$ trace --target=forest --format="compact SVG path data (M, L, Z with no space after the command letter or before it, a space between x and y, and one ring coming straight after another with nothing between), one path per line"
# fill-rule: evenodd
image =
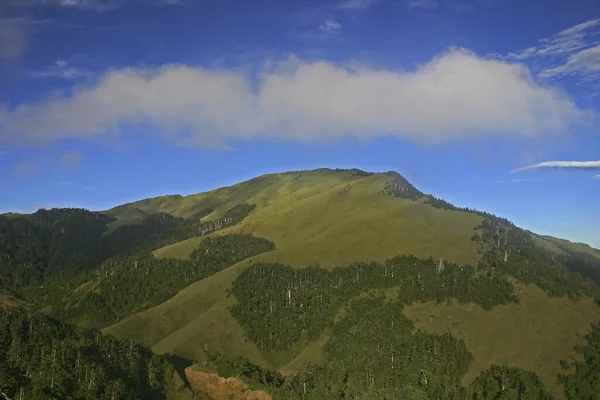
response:
M591 297L600 303L596 261L581 254L556 257L535 243L528 233L505 220L486 213L477 213L484 218L472 238L481 258L477 266L455 264L446 260L402 255L380 262L361 262L325 270L317 265L295 268L273 263L254 263L242 271L227 293L236 300L230 311L245 333L267 359L295 355L304 346L325 335L324 360L284 376L238 357L210 352L203 366L224 376L239 376L254 389L263 389L277 399L544 399L552 398L534 372L494 364L467 387L460 383L473 358L464 342L447 332L429 333L419 331L403 313L404 306L423 301L475 303L488 310L497 306L520 301L508 276L537 285L552 296ZM274 242L245 234L213 235L203 239L188 259L156 259L151 250L192 237L206 235L242 221L256 206L240 203L215 220L205 220L213 210L205 208L186 220L163 213L147 214L139 224L110 229L112 217L80 209L41 210L29 216L0 216L0 289L29 303L29 309L1 306L0 311L0 356L4 361L0 366L0 396L12 399L60 398L89 399L165 398L165 372L174 368L167 360L130 341L121 341L94 330L74 326L101 328L165 301L187 286L246 259L275 249ZM587 343L577 348L582 360L563 360L564 374L560 376L568 399L600 399L600 324L585 337ZM399 175L392 173L381 194L413 199L424 196ZM437 208L457 208L441 200L426 196L425 201ZM45 307L45 315L35 311Z
M18 308L0 309L0 392L0 396L7 399L165 399L165 370L168 366L163 358L154 354L149 350L130 341L121 341L93 330L81 330L38 313L30 312Z

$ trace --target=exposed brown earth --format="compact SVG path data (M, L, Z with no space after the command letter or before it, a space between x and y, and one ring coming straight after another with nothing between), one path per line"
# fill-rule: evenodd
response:
M193 366L185 369L186 377L191 387L195 391L200 391L209 395L211 399L218 400L225 400L233 398L241 400L272 400L271 396L261 390L256 391L250 390L248 385L244 383L241 379L232 377L228 378L222 377L215 373L196 371Z

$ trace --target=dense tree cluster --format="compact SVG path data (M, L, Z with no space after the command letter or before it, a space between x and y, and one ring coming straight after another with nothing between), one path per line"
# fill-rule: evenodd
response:
M527 284L534 283L550 295L555 296L567 295L573 298L577 298L582 294L586 294L600 302L600 287L590 279L580 273L585 273L585 264L581 264L581 260L573 257L556 257L551 253L535 244L527 232L515 226L506 220L497 218L485 218L477 228L480 232L481 254L479 269L490 271L503 275L510 275ZM590 263L588 268L593 268L596 264Z
M516 400L552 400L551 396L545 389L537 374L517 368L496 365L492 365L489 369L483 372L474 382L471 386L469 398L473 400L495 400L499 399ZM579 397L577 399L584 399Z
M78 209L62 209L40 210L33 214L20 216L0 216L0 286L16 289L53 279L69 279L91 270L104 261L116 255L130 254L144 250L151 250L195 236L201 236L238 223L254 209L255 205L240 204L227 211L223 217L214 221L202 221L201 219L213 210L203 210L192 217L186 219L175 217L165 213L149 214L137 225L122 226L107 234L107 225L115 220L101 213Z
M25 216L0 216L0 284L7 286L23 286L53 277L71 277L85 268L91 268L103 260L103 245L99 239L106 229L106 225L114 220L111 217L81 209L57 209L47 210L41 209L35 213Z
M251 363L240 357L233 357L211 353L204 367L225 376L235 376L240 378L252 388L266 391L276 399L391 399L414 400L442 399L451 400L548 400L552 398L538 377L534 373L517 368L493 365L467 387L460 386L459 378L466 370L471 357L463 342L455 339L449 334L436 335L419 332L411 333L410 322L398 315L397 304L385 304L379 299L357 301L350 311L351 315L338 325L342 336L351 336L349 349L333 341L328 344L327 352L328 361L323 365L308 365L296 373L284 376ZM384 317L365 321L361 316L365 311L368 315L379 312ZM380 321L371 327L370 321ZM582 397L589 400L595 397Z
M150 351L129 341L120 341L110 336L103 335L98 331L77 329L40 314L32 313L19 309L0 309L0 383L0 397L14 399L161 399L165 398L164 381L164 371L166 366L164 360Z
M333 171L338 172L343 172L350 171L352 172L352 176L366 177L374 175L375 173L362 170L354 168L355 169L343 169L337 168Z
M55 316L72 322L94 321L94 325L99 327L116 322L127 316L162 303L193 282L201 280L227 267L245 259L274 249L274 244L268 240L244 234L234 234L205 238L188 259L158 259L148 252L142 252L129 256L112 258L89 274L90 281L80 290L85 293L73 293L57 296L52 304Z
M600 323L592 325L592 331L585 336L587 344L578 346L576 348L583 358L583 361L576 361L571 365L567 365L567 367L574 367L576 373L560 377L565 386L565 392L569 400L600 400Z
M456 297L462 302L475 302L488 309L498 304L517 301L511 284L492 271L476 277L473 267L460 267L452 263L408 256L401 256L382 262L363 263L327 270L317 267L294 269L276 264L266 264L254 265L242 273L234 283L231 291L239 301L231 311L245 328L249 337L253 339L261 349L272 352L289 349L304 336L306 340L317 338L328 325L337 309L349 299L369 290L398 287L398 296L394 300L406 305L416 301L436 300L440 303Z

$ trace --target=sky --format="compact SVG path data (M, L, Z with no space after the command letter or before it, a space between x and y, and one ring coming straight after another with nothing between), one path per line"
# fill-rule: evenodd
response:
M100 211L123 203L166 194L190 194L226 186L266 173L327 167L399 172L418 188L460 206L492 212L534 232L600 246L600 6L597 0L218 0L0 0L0 212L32 212L42 207L80 207Z

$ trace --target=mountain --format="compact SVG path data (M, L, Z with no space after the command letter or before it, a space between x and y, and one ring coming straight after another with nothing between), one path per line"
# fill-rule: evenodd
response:
M67 209L41 210L34 214L0 216L0 297L7 311L19 306L79 329L99 329L125 343L137 343L154 351L168 370L167 376L192 382L179 392L199 388L217 397L229 383L214 376L242 378L234 387L251 388L234 396L251 396L254 390L274 398L448 398L492 398L503 393L511 398L585 398L599 393L593 384L599 361L590 355L599 344L600 307L600 250L522 230L503 218L475 210L463 209L421 192L396 172L369 173L362 170L316 170L264 175L233 186L189 196L166 196L125 204L103 212ZM171 393L169 378L163 378L160 394ZM8 339L0 345L10 348L12 342Z

